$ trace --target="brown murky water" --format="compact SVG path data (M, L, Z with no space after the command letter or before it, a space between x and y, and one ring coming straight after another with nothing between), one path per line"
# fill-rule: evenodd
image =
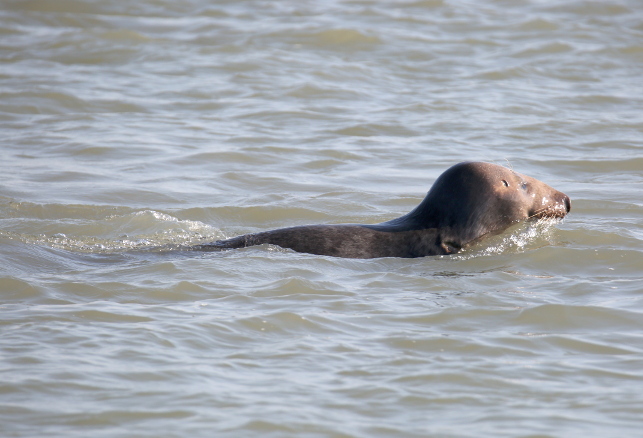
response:
M137 2L7 0L0 9L0 413L0 436L131 437L391 437L635 436L643 426L643 140L643 9L638 1L432 1L226 2L145 0ZM570 195L573 209L562 224L521 225L458 256L415 259L342 260L262 247L219 253L181 251L187 245L269 228L311 223L380 222L407 212L420 201L436 177L449 166L466 159L509 165Z

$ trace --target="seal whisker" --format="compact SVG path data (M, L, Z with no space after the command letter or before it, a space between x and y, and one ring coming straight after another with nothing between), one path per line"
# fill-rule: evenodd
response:
M553 214L543 216L546 217L563 217L567 214L567 209L565 205L560 203L555 203L557 204L547 206L535 211L535 212L527 217L527 219L532 219L530 218L538 217L542 215L542 213L551 213Z

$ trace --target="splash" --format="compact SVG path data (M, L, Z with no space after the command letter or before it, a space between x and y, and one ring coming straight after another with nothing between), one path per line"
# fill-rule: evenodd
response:
M108 216L101 219L72 219L52 221L44 221L40 225L44 228L53 229L52 233L31 234L7 231L1 231L0 234L6 237L19 239L28 243L48 246L72 251L96 253L109 253L127 250L162 250L177 249L222 238L222 233L217 229L199 221L182 220L168 214L152 210L145 210L136 212Z
M553 230L555 225L559 224L562 220L558 218L543 218L536 221L523 223L509 232L496 236L492 236L473 247L467 252L454 256L455 258L468 259L481 256L487 256L510 252L522 252L528 249L549 245L554 238Z

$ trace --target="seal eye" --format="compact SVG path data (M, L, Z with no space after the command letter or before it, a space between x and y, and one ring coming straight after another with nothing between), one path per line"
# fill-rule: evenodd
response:
M509 184L506 180L502 180L503 185L506 187L510 186L509 185Z

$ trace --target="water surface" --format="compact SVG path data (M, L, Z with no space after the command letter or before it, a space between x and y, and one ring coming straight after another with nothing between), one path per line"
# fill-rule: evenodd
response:
M638 1L426 1L228 2L143 0L129 5L113 0L7 0L0 11L0 367L0 436L45 436L414 437L594 437L638 435L643 424L643 329L643 155L643 9ZM278 227L316 223L378 223L406 213L418 204L439 173L464 159L496 162L548 183L572 197L572 213L560 224L521 225L457 256L414 259L343 260L263 247L216 253L185 251L187 245Z

